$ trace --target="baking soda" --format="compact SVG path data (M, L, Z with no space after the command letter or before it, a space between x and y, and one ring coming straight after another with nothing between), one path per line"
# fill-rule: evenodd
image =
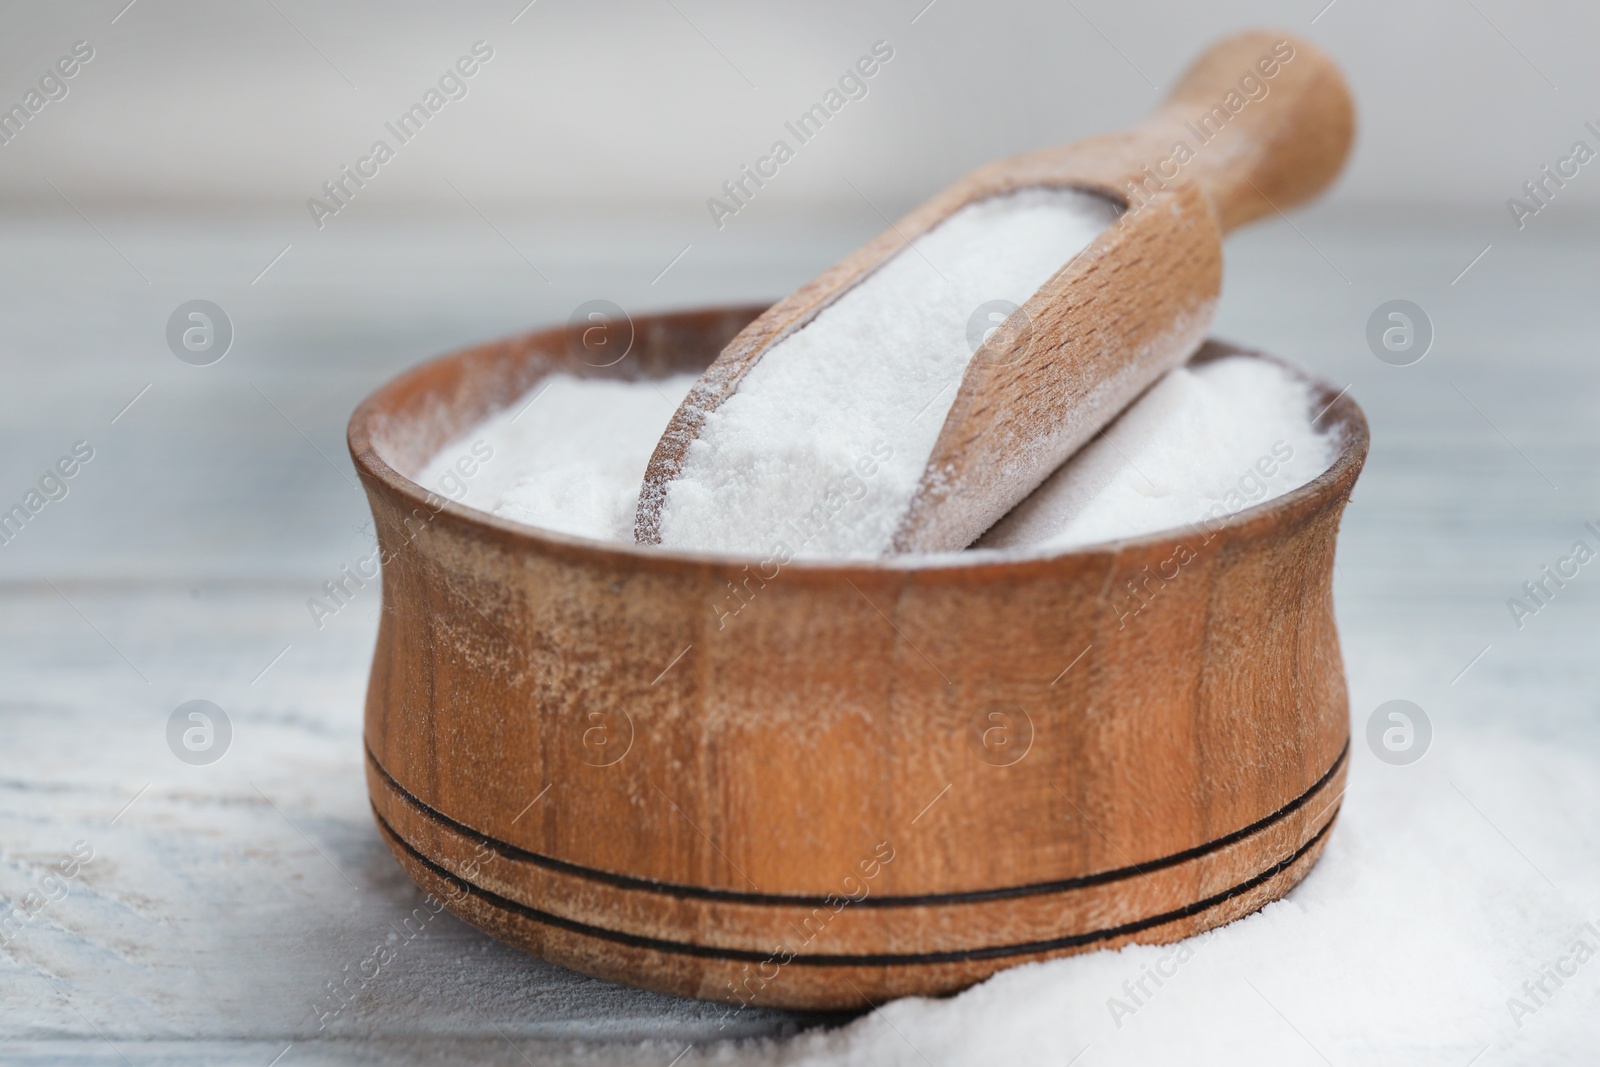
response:
M594 539L632 542L637 501L649 458L676 410L698 376L690 373L659 380L625 382L554 374L540 382L530 392L440 450L418 477L418 483L458 502L516 522Z
M878 557L888 553L896 528L907 510L977 342L1006 318L996 307L1021 305L1113 221L1116 209L1104 198L1069 190L1032 189L979 201L957 212L844 294L801 329L767 350L730 396L709 414L676 479L668 485L659 523L663 546L770 556Z
M1304 380L1274 362L1244 357L1226 357L1170 372L978 542L977 548L1035 552L1063 550L1092 542L1137 536L1225 515L1286 493L1320 474L1334 459L1334 442L1314 427L1311 390ZM635 509L647 462L676 409L696 378L687 374L656 381L619 382L557 374L462 436L433 458L419 477L420 484L459 502L526 525L603 540L632 542ZM894 477L885 441L871 442L818 492L839 494L844 503L838 517L848 522L878 481ZM806 521L778 513L772 526L795 547L809 549ZM838 540L813 527L808 534L832 547Z
M1334 459L1334 441L1314 427L1308 383L1269 361L1245 357L1227 357L1173 370L981 538L977 547L1062 549L1135 536L1225 516L1283 494L1317 477Z

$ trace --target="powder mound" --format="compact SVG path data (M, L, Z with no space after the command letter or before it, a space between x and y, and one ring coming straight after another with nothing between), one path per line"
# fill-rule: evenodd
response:
M1311 386L1273 361L1234 356L1177 369L1164 377L979 541L975 548L1033 552L1065 550L1086 544L1138 536L1227 515L1291 491L1325 471L1336 456L1336 442L1315 428ZM558 374L547 378L506 408L456 439L431 460L419 479L421 484L466 505L531 526L613 542L632 542L634 513L645 467L671 416L696 379L690 373L656 381L593 380ZM884 475L883 441L875 454L870 444L832 484L845 509L863 499L859 488ZM778 524L796 543L805 537L803 521L778 517Z
M604 540L632 542L637 499L650 456L678 406L696 380L693 374L635 382L589 379L558 373L543 380L524 396L448 444L431 460L417 480L420 484L458 502L504 518L553 531Z
M1335 457L1336 442L1314 428L1311 386L1268 360L1232 356L1171 371L985 535L974 547L1067 549L1101 541L1128 538L1228 515L1291 491L1325 471Z
M1020 306L1114 220L1116 208L1103 198L1071 190L1031 189L978 201L957 212L818 314L809 324L766 351L729 398L708 415L661 507L662 546L786 557L875 557L887 554L978 341L1005 320L1005 305Z

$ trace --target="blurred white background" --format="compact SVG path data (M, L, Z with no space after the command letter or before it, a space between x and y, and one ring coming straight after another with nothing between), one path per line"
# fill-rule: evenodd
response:
M1344 66L1357 96L1361 126L1355 156L1332 198L1343 204L1467 205L1504 224L1505 200L1600 117L1600 71L1592 60L1600 10L1574 0L1523 5L1506 0L1425 0L1395 5L1364 0L1225 0L1200 4L935 0L756 4L719 0L536 0L324 4L303 0L74 0L6 3L0 15L0 102L10 105L78 39L92 43L96 57L15 141L0 148L0 196L8 210L64 211L51 181L88 212L139 208L181 213L246 208L279 217L291 231L312 231L304 203L478 39L495 49L465 100L452 103L359 200L363 212L422 207L461 211L447 178L477 205L600 213L645 206L678 220L688 240L714 234L703 201L743 163L751 162L875 40L891 42L896 58L757 201L752 216L815 206L860 206L846 179L892 213L987 159L1124 126L1148 110L1205 42L1243 27L1277 26L1316 40ZM1600 179L1586 173L1559 195L1576 203L1600 204Z

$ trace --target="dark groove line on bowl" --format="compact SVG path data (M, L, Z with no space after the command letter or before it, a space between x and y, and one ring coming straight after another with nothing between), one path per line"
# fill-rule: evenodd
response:
M1350 742L1348 736L1339 754L1324 774L1307 790L1277 810L1240 829L1191 848L1143 863L1082 876L1019 886L947 893L870 897L854 903L853 907L880 908L976 903L1075 890L1140 876L1197 859L1242 841L1294 813L1326 786L1348 759ZM453 833L496 850L501 856L624 889L656 893L682 898L712 900L752 905L829 906L838 896L752 893L664 882L599 870L530 851L479 832L430 806L401 785L382 765L369 746L364 746L369 762L396 795L424 817L438 823Z
M1126 936L1200 914L1262 885L1292 867L1327 835L1338 815L1337 807L1320 829L1295 852L1243 882L1217 894L1167 912L1112 927L1050 939L1017 944L938 952L899 954L882 953L793 955L787 962L804 966L843 966L864 967L917 966L980 961L1058 951ZM492 906L536 922L586 936L641 949L694 957L750 962L771 962L776 952L707 946L630 934L571 920L536 909L466 882L421 854L394 831L374 807L374 815L385 835L431 873L464 888L466 893Z

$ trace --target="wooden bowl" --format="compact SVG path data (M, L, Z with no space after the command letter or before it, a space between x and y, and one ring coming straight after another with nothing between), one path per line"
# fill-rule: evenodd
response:
M550 534L445 501L411 481L439 448L555 370L621 379L702 369L760 307L664 314L634 321L630 354L612 367L590 367L562 328L449 354L404 374L375 393L352 415L348 443L373 508L382 561L383 610L366 704L367 777L378 828L408 874L468 922L545 958L592 975L687 996L808 1009L866 1006L894 996L953 992L1005 967L1129 942L1169 942L1244 916L1286 892L1320 855L1343 794L1349 744L1347 697L1330 594L1337 522L1368 450L1367 423L1353 400L1318 385L1339 458L1307 486L1210 524L1025 559L984 553L878 562L793 562L784 566ZM1197 359L1238 352L1212 342Z

